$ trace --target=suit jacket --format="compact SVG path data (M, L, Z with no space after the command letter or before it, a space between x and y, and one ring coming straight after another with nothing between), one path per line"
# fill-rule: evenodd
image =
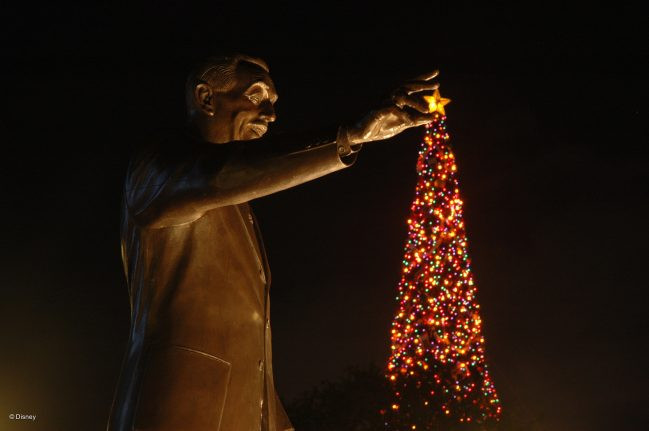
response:
M132 159L126 177L122 210L121 247L131 306L131 326L128 344L107 427L108 431L154 430L159 431L276 431L293 429L277 396L273 382L269 296L270 274L260 234L248 201L300 184L351 165L357 154L339 157L335 139L259 140L212 144L195 139L185 133L164 143L147 148Z

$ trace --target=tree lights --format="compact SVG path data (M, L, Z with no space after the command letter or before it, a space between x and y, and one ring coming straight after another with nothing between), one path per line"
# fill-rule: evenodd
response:
M393 394L393 403L384 411L387 428L400 430L435 429L441 422L482 423L499 420L501 406L485 362L485 350L475 286L467 250L467 241L457 178L457 166L446 129L444 106L451 100L442 98L437 90L428 98L430 112L434 112L434 121L427 126L417 162L418 181L408 223L408 233L397 297L399 304L391 329L391 352L386 372Z

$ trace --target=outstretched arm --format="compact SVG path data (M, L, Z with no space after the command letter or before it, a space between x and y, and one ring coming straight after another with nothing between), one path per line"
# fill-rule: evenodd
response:
M349 166L354 162L361 144L390 138L406 129L431 122L433 118L422 96L424 92L436 89L438 85L430 80L438 74L433 72L406 83L393 92L391 100L384 106L371 112L354 125L338 128L337 137L326 140L310 138L285 139L279 142L264 139L216 144L201 142L150 151L130 165L126 184L125 195L130 214L140 226L151 228L161 228L188 223L198 219L209 210L223 206L238 204L296 186Z
M151 228L162 228L191 222L201 217L205 212L218 207L242 203L295 186L349 166L355 161L356 153L339 149L334 135L328 139L306 138L302 136L277 140L265 139L216 144L195 141L190 143L183 142L150 149L132 162L127 177L125 194L131 215L140 226Z

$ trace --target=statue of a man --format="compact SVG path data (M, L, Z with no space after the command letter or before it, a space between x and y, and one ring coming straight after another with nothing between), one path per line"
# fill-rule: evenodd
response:
M362 144L388 138L408 128L433 121L421 93L438 88L431 80L436 72L407 83L393 93L391 103L368 114L355 125L337 127L329 136L269 139L261 139L276 116L273 106L278 96L265 61L239 54L208 59L188 77L186 93L189 125L184 132L143 150L131 160L125 181L121 233L122 257L130 295L131 326L128 344L108 424L108 430L193 431L276 431L293 429L273 387L269 295L270 274L256 221L248 204L250 200L283 190L352 165Z

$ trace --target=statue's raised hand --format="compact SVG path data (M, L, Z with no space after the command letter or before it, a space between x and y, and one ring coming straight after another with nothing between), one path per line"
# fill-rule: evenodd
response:
M433 121L434 114L429 112L429 104L423 97L438 88L439 84L431 80L438 75L439 71L433 71L406 82L391 93L391 97L384 107L371 111L355 125L346 127L347 138L351 144L357 144L386 139L394 136L409 128L426 124Z

